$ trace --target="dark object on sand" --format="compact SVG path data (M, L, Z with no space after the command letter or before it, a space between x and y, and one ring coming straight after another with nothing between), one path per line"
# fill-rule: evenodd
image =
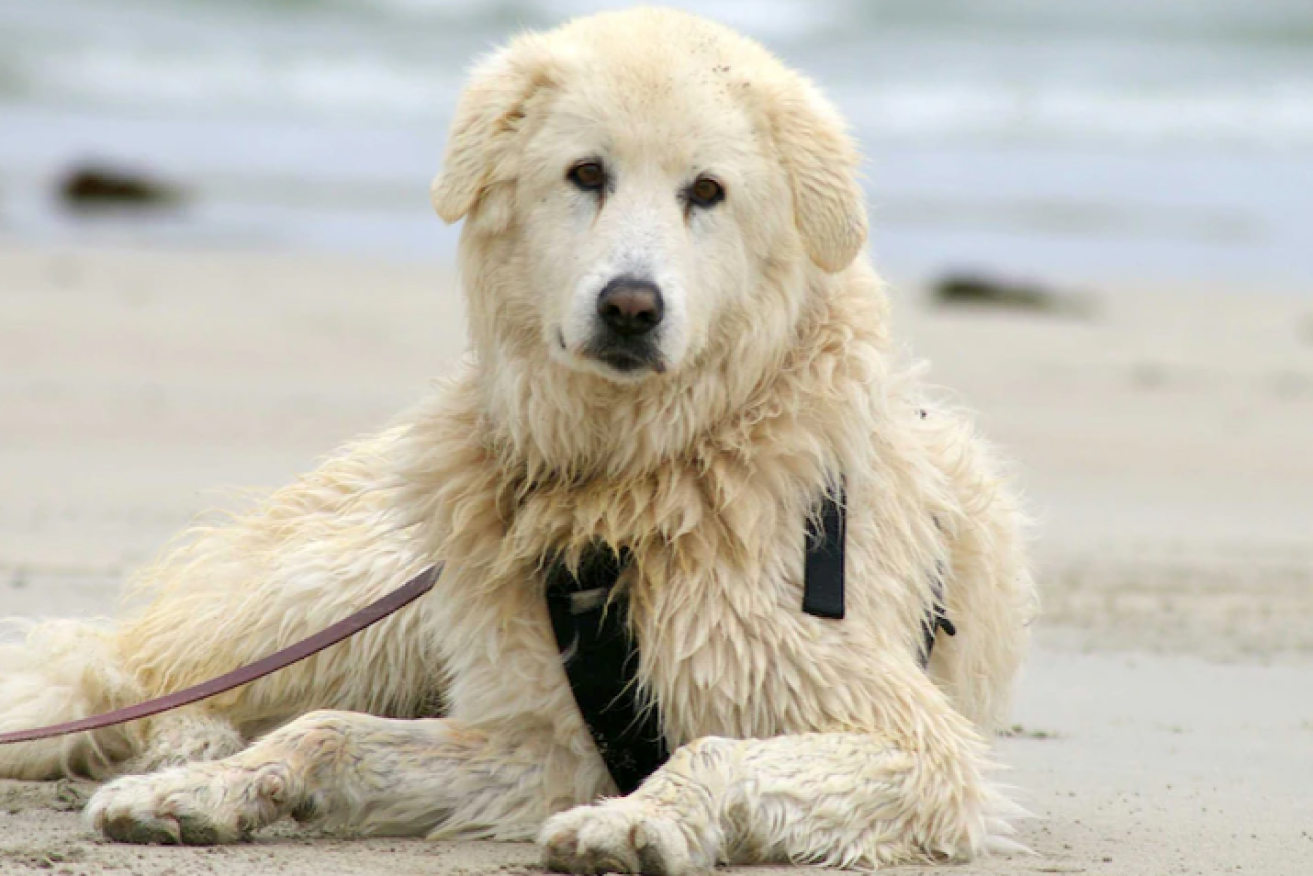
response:
M969 305L1045 311L1066 310L1070 308L1058 300L1054 293L1037 284L988 277L980 274L959 273L946 275L933 285L933 300L939 305Z
M106 207L144 209L174 206L182 200L182 193L177 187L153 178L144 172L93 164L72 167L59 183L58 192L61 202L71 209L82 210Z

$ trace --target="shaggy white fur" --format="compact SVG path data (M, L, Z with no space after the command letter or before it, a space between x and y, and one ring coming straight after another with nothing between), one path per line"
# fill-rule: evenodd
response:
M25 778L131 773L101 788L87 809L90 823L116 840L230 842L287 815L363 833L539 839L550 867L577 872L699 873L719 862L788 860L867 868L900 861L964 859L1006 843L1011 805L989 784L986 734L1003 716L1036 601L1019 538L1019 511L984 444L962 417L924 396L915 374L892 363L884 295L862 251L866 225L853 148L837 115L813 87L745 38L688 14L643 9L582 19L548 34L523 36L477 68L458 110L434 203L446 221L465 220L460 253L474 355L435 395L377 436L354 444L250 513L219 527L196 530L135 583L147 607L103 630L70 623L43 625L0 654L0 730L42 724L116 707L220 674L329 625L440 559L447 569L431 595L366 632L290 669L180 713L64 740L0 748L0 775ZM657 701L673 757L634 794L619 799L572 700L543 602L543 563L598 541L630 550L626 587L643 694ZM615 369L593 354L589 309L608 277L638 273L659 284L668 306L641 370ZM801 612L805 524L823 491L841 475L847 490L847 618L833 622ZM920 630L939 578L956 637L939 637L928 672L919 666ZM606 189L582 192L568 174L583 159L606 168ZM723 202L698 206L684 193L704 176L723 186Z

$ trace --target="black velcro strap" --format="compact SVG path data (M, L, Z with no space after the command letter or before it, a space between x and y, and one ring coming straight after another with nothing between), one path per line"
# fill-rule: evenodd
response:
M933 602L922 621L922 647L920 662L923 669L928 666L938 634L941 629L949 636L955 636L957 631L955 625L947 616L943 600L943 582L944 570L942 564L937 564L937 573L932 583Z
M817 617L829 619L843 619L845 615L845 556L846 520L845 493L841 487L833 494L826 492L818 520L810 520L806 532L807 547L805 565L803 611Z
M928 611L922 622L923 647L920 661L922 668L927 668L929 663L937 637L938 631L942 629L948 636L955 636L957 631L952 621L947 618L944 607L936 602Z
M562 561L552 565L546 576L547 605L569 683L582 716L613 779L622 794L629 794L668 759L669 754L661 728L659 713L655 703L640 703L637 688L638 648L628 629L628 599L623 593L611 594L629 558L625 552L618 554L602 544L585 551L576 577Z

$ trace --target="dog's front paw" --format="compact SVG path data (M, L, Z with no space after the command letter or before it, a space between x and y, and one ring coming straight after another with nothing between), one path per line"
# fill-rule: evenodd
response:
M710 872L715 862L715 852L696 847L693 838L697 833L650 804L631 798L621 798L570 810L550 818L539 835L539 843L543 849L545 867L556 872L583 874L626 873L653 876L685 876Z
M139 774L151 773L196 762L214 761L229 757L242 751L246 744L240 732L228 721L218 716L182 710L152 720L147 744L144 749L126 764L126 771Z
M251 831L277 820L288 810L288 781L283 771L274 766L248 769L219 762L182 767L144 776L128 776L109 783L94 794L84 811L88 823L96 830L116 841L141 844L183 844L208 845L233 842L245 838Z

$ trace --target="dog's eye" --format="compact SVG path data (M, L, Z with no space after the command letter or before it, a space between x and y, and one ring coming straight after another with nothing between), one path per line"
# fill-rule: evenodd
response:
M593 192L601 190L606 182L606 172L599 162L584 162L571 168L566 177L581 190Z
M725 198L724 190L720 183L710 177L701 177L693 183L688 192L689 200L693 205L704 208L710 208Z

